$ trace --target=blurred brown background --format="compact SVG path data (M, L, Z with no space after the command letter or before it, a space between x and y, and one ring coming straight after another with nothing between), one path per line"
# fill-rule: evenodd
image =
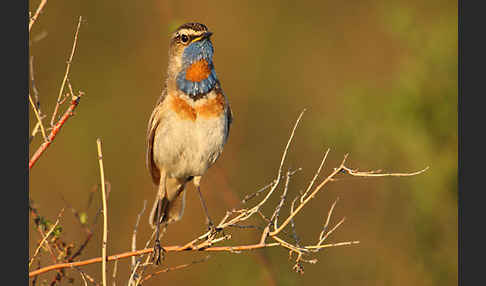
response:
M169 32L183 22L196 21L204 23L214 32L215 64L218 76L231 103L235 118L230 137L222 156L203 179L202 186L212 217L218 221L228 209L240 206L238 200L273 180L290 130L300 111L307 108L285 166L304 169L291 182L291 198L310 180L325 150L331 148L323 176L338 165L345 153L349 153L349 166L360 170L377 169L394 172L416 171L430 165L427 173L409 178L350 179L334 183L321 193L297 219L297 230L304 241L313 242L332 202L339 196L333 224L346 215L346 222L328 240L332 242L360 240L360 245L327 249L318 254L319 264L305 266L305 276L294 273L286 250L274 248L241 254L214 253L208 261L183 270L162 274L148 281L145 285L379 285L457 285L457 13L457 1L176 1L49 1L31 32L31 38L47 33L46 37L30 44L30 54L34 56L36 83L44 113L52 114L79 16L84 18L71 71L72 88L85 92L77 111L30 173L30 195L43 215L53 221L61 208L66 206L63 197L80 212L86 208L90 190L100 182L96 150L96 137L102 138L106 178L112 186L109 202L109 255L130 250L132 229L145 199L151 207L155 192L145 166L145 136L147 120L162 88L165 75ZM183 220L171 226L162 244L182 244L205 230L203 211L191 185L187 198L187 207ZM85 235L68 209L63 218L64 235L79 244ZM101 256L101 219L82 259ZM205 253L169 254L164 265L176 265L204 257ZM138 247L142 248L150 233L145 211L139 230ZM124 285L128 277L128 259L118 263L118 285ZM250 230L237 235L235 242L255 242L259 237L256 231ZM30 221L29 245L31 256L39 237ZM100 282L100 264L83 268ZM100 203L98 193L87 214L91 222ZM39 135L30 145L31 155L41 142ZM74 270L75 285L82 285L82 279ZM30 11L35 11L40 1L30 1ZM31 111L31 128L36 121Z

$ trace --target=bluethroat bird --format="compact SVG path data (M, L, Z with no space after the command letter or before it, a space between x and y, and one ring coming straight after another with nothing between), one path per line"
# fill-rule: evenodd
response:
M154 248L156 263L160 263L160 250L159 229L161 224L165 227L170 223L182 219L185 203L185 192L186 184L192 180L198 191L201 203L210 229L214 231L214 226L211 220L205 203L200 190L200 179L219 157L228 138L232 116L232 112L227 99L223 92L215 71L213 60L214 49L210 38L212 34L205 25L198 23L186 23L177 28L170 38L167 76L164 89L149 119L146 140L146 162L154 184L159 188L149 217L149 222L152 228L158 228Z

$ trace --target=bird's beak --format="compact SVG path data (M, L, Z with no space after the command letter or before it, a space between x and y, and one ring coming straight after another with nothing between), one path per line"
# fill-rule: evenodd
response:
M192 43L195 42L205 39L210 37L213 33L208 31L209 32L206 32L198 37L193 39L192 42Z

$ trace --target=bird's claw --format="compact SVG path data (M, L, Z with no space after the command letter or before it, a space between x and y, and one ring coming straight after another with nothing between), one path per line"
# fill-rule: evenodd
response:
M214 238L217 234L223 230L224 229L216 227L212 221L209 221L207 225L207 226L209 233L209 238Z
M166 250L160 245L160 241L158 238L155 242L154 247L154 254L152 260L156 265L160 265L163 260L164 260Z

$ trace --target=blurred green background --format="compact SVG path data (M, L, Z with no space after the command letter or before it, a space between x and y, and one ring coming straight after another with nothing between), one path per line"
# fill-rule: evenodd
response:
M239 200L273 179L292 126L301 110L307 108L290 151L286 167L302 167L303 171L294 176L290 186L291 198L312 178L326 148L332 148L321 178L339 164L345 153L349 153L348 166L362 170L377 169L393 172L415 171L431 166L425 174L406 178L349 179L333 183L312 202L307 210L296 219L297 230L305 242L312 243L317 237L330 205L339 196L332 223L346 215L346 222L329 238L330 242L360 240L360 245L327 249L317 254L318 264L305 264L305 276L294 273L286 250L275 248L240 254L214 253L208 261L187 269L158 275L144 285L174 284L181 285L391 285L457 285L457 51L457 1L237 1L49 1L31 32L30 54L34 56L35 78L43 112L52 115L79 15L85 19L80 31L70 77L73 89L86 92L75 114L29 174L30 195L43 215L54 221L59 210L66 205L62 197L81 212L86 208L90 190L100 182L95 138L102 137L105 173L112 187L109 202L109 229L108 254L129 251L134 224L145 199L151 207L155 192L145 166L145 136L147 120L161 91L165 77L169 33L178 25L190 21L204 22L214 33L215 65L224 90L230 101L235 117L229 140L221 157L202 180L202 188L213 219L219 220L228 209L241 207ZM162 244L182 244L205 230L203 213L192 184L188 190L186 211L182 221L170 226ZM63 220L65 239L80 244L85 235L68 209ZM82 259L101 256L101 219ZM165 265L172 266L204 257L204 253L168 254ZM142 248L150 233L146 211L139 227L138 248ZM254 243L260 236L256 230L235 233L235 242ZM129 259L118 263L117 284L127 283ZM29 247L31 256L39 237L30 221ZM98 264L83 268L99 282L101 278ZM87 215L91 221L100 202L98 193ZM39 135L30 145L31 155L41 142ZM70 270L77 286L83 283L77 272ZM30 11L35 11L40 1L30 1ZM31 111L31 129L36 119ZM44 39L33 41L44 33Z

